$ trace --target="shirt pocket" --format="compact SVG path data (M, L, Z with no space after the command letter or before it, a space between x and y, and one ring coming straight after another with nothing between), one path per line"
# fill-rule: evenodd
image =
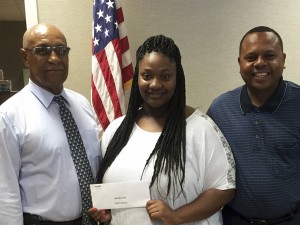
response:
M284 146L274 146L273 149L274 149L273 154L273 163L272 161L273 170L275 178L284 179L290 179L294 177L297 173L298 170L299 172L300 162L300 145L297 143L291 143L291 144Z

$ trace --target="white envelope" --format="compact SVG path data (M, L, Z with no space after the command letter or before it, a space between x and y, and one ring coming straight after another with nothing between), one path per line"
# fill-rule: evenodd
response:
M137 182L108 183L98 184L94 184L90 185L91 193L92 197L93 207L96 207L98 209L106 209L127 208L142 207L146 207L146 203L150 198L149 185L149 181L141 181Z

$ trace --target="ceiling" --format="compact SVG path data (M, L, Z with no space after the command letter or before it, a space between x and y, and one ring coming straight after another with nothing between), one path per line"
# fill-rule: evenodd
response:
M26 21L25 12L24 0L0 0L0 21Z

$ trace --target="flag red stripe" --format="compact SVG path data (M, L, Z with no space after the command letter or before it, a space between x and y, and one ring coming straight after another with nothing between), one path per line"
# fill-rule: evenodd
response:
M120 106L118 97L114 80L113 76L110 69L108 60L107 59L106 52L104 51L100 51L96 56L98 63L103 74L104 79L112 102L113 103L114 113L114 118L116 118L122 115L121 107Z
M121 7L117 9L117 20L118 24L122 24L120 23L124 22L124 18L122 8Z
M121 47L121 52L122 54L128 50L129 50L129 46L128 37L127 36L125 37L120 40L121 44L120 43Z
M132 79L132 76L134 72L133 67L132 63L131 65L130 63L129 65L123 68L122 69L123 79L123 83L125 83Z
M93 78L91 84L92 94L92 104L96 113L97 116L100 124L101 124L103 130L105 130L109 124L110 122L107 116L106 112L104 108L104 106L99 95L94 83ZM93 75L91 76L93 77Z

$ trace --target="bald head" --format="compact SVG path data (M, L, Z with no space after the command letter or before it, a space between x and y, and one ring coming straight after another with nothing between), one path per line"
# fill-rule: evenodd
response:
M30 80L37 85L50 92L55 94L59 94L63 88L63 84L67 78L68 74L68 64L69 60L68 56L69 50L64 34L56 27L50 24L37 24L30 28L24 33L23 40L23 46L20 50L21 55L25 64L30 70ZM62 47L68 50L58 50Z
M56 36L64 41L67 46L67 42L66 39L64 35L58 28L51 24L43 23L40 24L37 24L28 29L24 34L23 39L23 48L32 48L34 43L38 40L40 39L41 40L46 37L49 33Z

